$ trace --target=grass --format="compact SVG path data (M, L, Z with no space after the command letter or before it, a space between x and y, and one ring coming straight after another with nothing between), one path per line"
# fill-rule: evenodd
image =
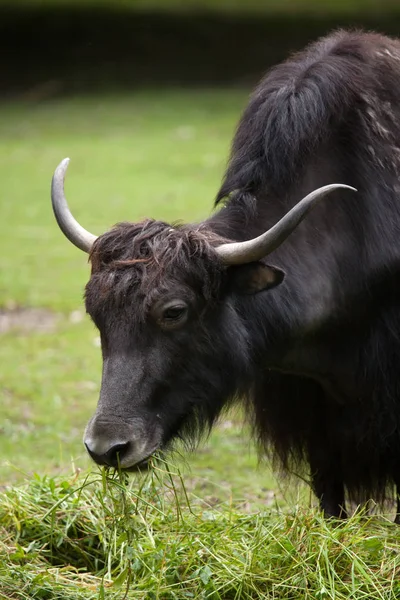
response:
M131 598L180 598L366 599L370 600L400 598L398 582L400 533L386 518L359 514L342 524L325 522L315 509L307 487L280 487L265 464L259 464L239 411L226 414L210 438L194 455L175 456L173 468L160 460L148 476L126 479L91 468L81 442L84 425L94 410L98 396L101 365L97 333L83 311L82 292L89 273L86 258L60 235L50 209L49 188L52 171L63 157L71 156L66 190L72 209L83 225L98 234L116 221L151 216L172 220L196 220L208 214L223 171L234 126L246 101L246 94L230 91L141 93L127 97L78 98L43 104L16 103L0 107L0 311L0 447L0 598L36 599ZM2 318L8 319L16 308L25 310L28 320L15 320L15 327L1 334ZM46 327L40 328L32 308L43 311Z
M134 483L117 476L107 477L104 472L83 478L58 479L35 476L27 486L12 489L1 498L0 509L3 532L0 550L7 559L0 567L0 580L4 597L27 600L31 598L93 599L97 598L184 599L190 598L227 599L272 598L286 600L311 599L362 600L398 598L400 594L398 579L400 564L398 528L385 518L369 517L359 514L342 523L329 523L312 509L296 507L283 513L272 509L250 515L241 513L228 506L210 509L197 499L188 499L179 472L168 469L166 463L156 464L151 474Z

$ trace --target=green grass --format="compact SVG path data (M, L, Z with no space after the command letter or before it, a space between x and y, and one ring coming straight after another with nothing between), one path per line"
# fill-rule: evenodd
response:
M62 157L71 156L66 189L71 207L83 225L97 234L119 220L153 216L170 220L195 220L208 215L224 168L231 136L247 95L231 91L142 93L128 97L81 98L42 104L16 103L0 107L0 308L10 310L16 307L44 309L52 327L43 331L31 330L21 323L16 329L0 335L0 509L0 598L34 599L127 598L183 598L364 599L370 600L400 598L398 582L400 533L386 518L355 516L345 524L326 523L315 509L308 488L279 486L265 463L260 465L239 411L225 415L208 442L192 455L174 456L173 476L162 461L147 477L132 477L126 482L91 468L82 444L82 431L97 402L101 369L98 334L83 311L82 292L89 273L86 256L68 243L58 230L51 211L49 193L51 174Z
M270 509L251 515L240 513L228 505L213 509L187 495L178 471L168 470L166 463L156 464L150 475L133 484L116 477L111 479L100 473L91 477L60 479L34 477L28 486L16 488L3 495L0 502L0 518L3 524L0 551L8 559L0 565L0 590L5 598L88 599L106 598L175 599L195 598L214 599L283 599L387 600L400 597L399 573L400 563L398 527L384 518L370 517L361 514L341 523L329 523L311 508L296 506L285 512Z

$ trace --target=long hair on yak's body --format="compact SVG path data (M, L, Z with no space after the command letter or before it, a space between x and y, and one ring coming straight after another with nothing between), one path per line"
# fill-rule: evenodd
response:
M254 91L240 121L233 141L231 155L226 175L217 196L217 203L235 190L257 192L275 192L282 198L282 192L299 179L323 144L330 138L331 144L340 144L341 151L348 149L345 155L352 156L351 146L359 146L363 154L369 157L368 164L377 163L378 158L390 152L390 145L380 147L383 140L397 144L399 106L397 88L400 54L400 42L375 34L340 31L328 37L311 44L309 48L270 70ZM368 140L374 144L374 136L380 138L377 156L365 144ZM343 162L343 155L330 156L330 160ZM389 156L388 164L382 165L384 171L391 161Z
M255 435L263 449L287 472L323 472L334 481L344 482L349 497L358 502L370 498L383 501L395 484L400 484L400 376L396 358L400 356L400 314L396 306L400 301L400 185L400 42L372 33L339 31L315 43L269 72L254 91L238 125L226 174L216 200L224 208L211 219L213 230L224 236L242 239L258 233L258 226L272 225L278 216L297 201L301 191L336 181L344 181L358 189L357 197L323 201L292 236L274 254L275 263L288 271L285 285L280 286L282 304L277 308L275 299L265 298L265 308L259 304L260 318L272 322L275 314L288 323L298 321L304 308L295 302L290 306L282 300L292 289L304 290L315 280L330 277L334 302L329 316L316 327L314 348L308 336L302 353L312 351L307 372L288 373L256 367L246 396L247 413L252 415ZM320 377L318 350L321 339L329 340L330 345L327 377ZM244 228L240 226L246 219L249 225Z

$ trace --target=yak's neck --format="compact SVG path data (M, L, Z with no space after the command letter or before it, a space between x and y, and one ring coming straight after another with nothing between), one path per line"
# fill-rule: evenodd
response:
M321 277L311 278L304 272L305 268L295 256L293 260L283 245L262 262L281 268L286 274L283 282L276 288L258 293L251 297L234 295L232 299L235 309L242 317L248 328L255 358L259 357L271 366L283 365L284 356L302 335L304 331L311 328L313 322L317 317L317 310L321 313L326 309L322 305L329 302L330 285L328 281L323 282ZM243 241L257 236L276 223L289 209L284 205L268 204L268 210L261 210L255 198L247 194L232 199L203 224L216 235L228 241ZM299 274L305 285L300 285ZM303 237L304 232L297 237Z
M302 376L310 376L322 382L333 396L352 395L357 387L356 375L363 351L362 343L369 338L379 315L395 310L400 301L400 249L395 243L400 225L400 208L395 187L381 188L377 182L366 189L360 182L349 182L359 189L358 194L344 193L323 201L274 253L264 259L266 263L279 267L287 274L283 283L274 289L255 295L252 300L235 298L236 303L251 331L255 352L267 367ZM217 234L232 240L243 240L257 235L274 224L291 206L273 199L262 203L247 199L241 204L238 200L226 205L208 221L208 226Z
M362 286L362 274L357 282L357 261L363 243L353 233L343 206L348 202L355 202L348 191L334 198L324 200L285 242L262 261L285 271L285 280L276 288L256 294L252 299L235 297L236 309L241 311L251 330L250 339L254 340L255 353L267 360L267 366L300 373L308 370L307 348L322 349L331 336L330 331L345 322L348 317L346 313L353 287L355 297ZM207 226L217 235L233 241L242 241L256 236L275 224L292 206L311 190L300 186L299 191L284 199L270 198L257 201L249 195L238 196L229 201L207 221ZM351 282L342 280L346 275L346 267L353 260L353 278ZM333 212L330 205L334 202L336 207ZM251 318L246 318L250 308Z
M316 208L287 239L282 245L262 261L282 269L286 275L283 283L274 289L257 295L254 300L269 312L268 322L273 320L281 331L287 322L290 331L309 330L331 313L333 297L336 293L334 281L342 249L332 244L332 240L329 236L324 207ZM261 198L257 200L249 194L238 195L230 200L205 223L217 235L231 241L244 241L259 235L277 223L299 200L313 189L304 186L304 193L301 189L283 199L273 198ZM327 208L330 202L337 202L337 200L324 199Z

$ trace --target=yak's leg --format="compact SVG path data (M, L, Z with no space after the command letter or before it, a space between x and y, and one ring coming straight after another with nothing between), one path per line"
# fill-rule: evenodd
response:
M320 507L326 517L343 518L347 517L345 505L345 501L344 484L333 461L322 461L319 456L315 456L311 451L310 456L310 462L312 478L312 486L315 494L319 500ZM319 446L319 454L321 451L321 446Z
M332 481L330 473L326 474L317 471L313 476L313 488L315 493L319 500L320 507L326 517L343 518L347 517L345 506L344 487L342 481Z
M399 525L400 525L400 480L397 484L396 482L396 497L397 501L396 512L396 516L394 520L395 523Z

